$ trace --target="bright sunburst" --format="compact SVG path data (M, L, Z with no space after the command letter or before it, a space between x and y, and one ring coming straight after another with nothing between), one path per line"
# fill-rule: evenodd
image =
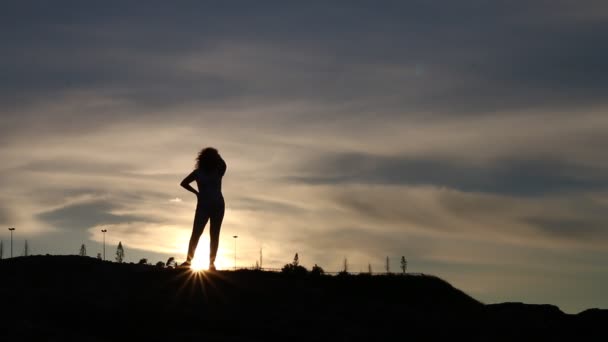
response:
M206 261L201 258L195 257L192 261L191 266L191 270L192 270L197 272L202 271L207 269Z
M207 238L203 238L199 243L190 267L192 271L204 271L208 269L209 261L209 242ZM217 269L223 269L232 264L231 262L233 254L226 254L231 252L226 249L222 243L221 243L219 247L218 253L216 257L215 264Z

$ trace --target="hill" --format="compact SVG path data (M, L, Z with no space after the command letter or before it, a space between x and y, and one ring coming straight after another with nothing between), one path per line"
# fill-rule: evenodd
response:
M185 269L158 268L154 266L105 262L92 258L73 256L31 256L0 261L0 289L3 296L3 318L0 324L0 341L6 341L11 338L66 341L71 340L102 341L128 339L159 341L212 339L232 341L269 340L374 340L398 337L405 339L417 337L442 340L466 337L470 340L489 340L566 339L597 334L608 321L608 310L589 310L577 315L566 315L555 306L512 303L484 305L439 278L431 276L373 276L365 275L333 276L291 276L273 272L253 271L221 271L210 273L195 273Z

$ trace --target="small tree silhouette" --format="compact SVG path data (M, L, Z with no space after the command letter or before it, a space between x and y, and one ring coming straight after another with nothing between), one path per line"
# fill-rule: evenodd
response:
M385 269L387 274L388 274L392 273L390 271L390 265L389 258L387 255L386 260Z
M368 263L368 272L371 276L372 272L372 268L371 264Z
M124 259L125 254L124 249L120 240L116 251L116 256L115 258L118 263L122 263Z
M305 267L299 265L299 258L298 253L296 253L292 262L292 263L284 265L282 269L282 273L294 275L303 275L307 273L308 272Z
M23 256L29 256L30 251L29 250L28 242L29 241L25 240Z
M402 256L401 261L401 268L402 272L405 276L406 273L407 267L407 261L404 256Z
M144 265L148 264L148 260L147 258L143 258L139 260L138 264L143 265Z
M293 266L296 266L296 268L299 264L299 257L297 252L294 257L293 263L292 261Z
M82 244L80 248L79 255L85 257L83 256L87 256L87 253L85 244Z
M311 275L315 276L319 276L324 274L325 273L322 267L321 267L316 264L312 267L311 274Z
M101 253L97 253L97 259L101 260L102 258L102 257Z
M165 267L165 263L161 261L159 261L156 263L156 267L160 268L164 268Z
M168 267L175 268L177 264L174 257L171 257L167 260L166 265Z
M343 276L348 275L348 261L346 257L345 257L343 261L343 268L338 274L338 275Z

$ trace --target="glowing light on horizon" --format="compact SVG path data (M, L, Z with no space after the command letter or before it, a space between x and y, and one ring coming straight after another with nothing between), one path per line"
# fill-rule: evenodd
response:
M208 268L207 264L203 258L199 258L195 257L192 261L190 269L197 272L207 270Z
M194 271L208 270L209 262L209 248L210 248L208 239L200 239L196 252L191 264L191 269ZM216 257L215 265L217 269L223 269L228 266L230 261L230 257L225 255L225 250L221 244Z

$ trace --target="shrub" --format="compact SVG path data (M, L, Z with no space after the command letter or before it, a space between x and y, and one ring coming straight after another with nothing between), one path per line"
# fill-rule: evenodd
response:
M311 274L311 275L315 276L319 276L324 274L325 273L322 267L321 267L316 264L312 267Z

